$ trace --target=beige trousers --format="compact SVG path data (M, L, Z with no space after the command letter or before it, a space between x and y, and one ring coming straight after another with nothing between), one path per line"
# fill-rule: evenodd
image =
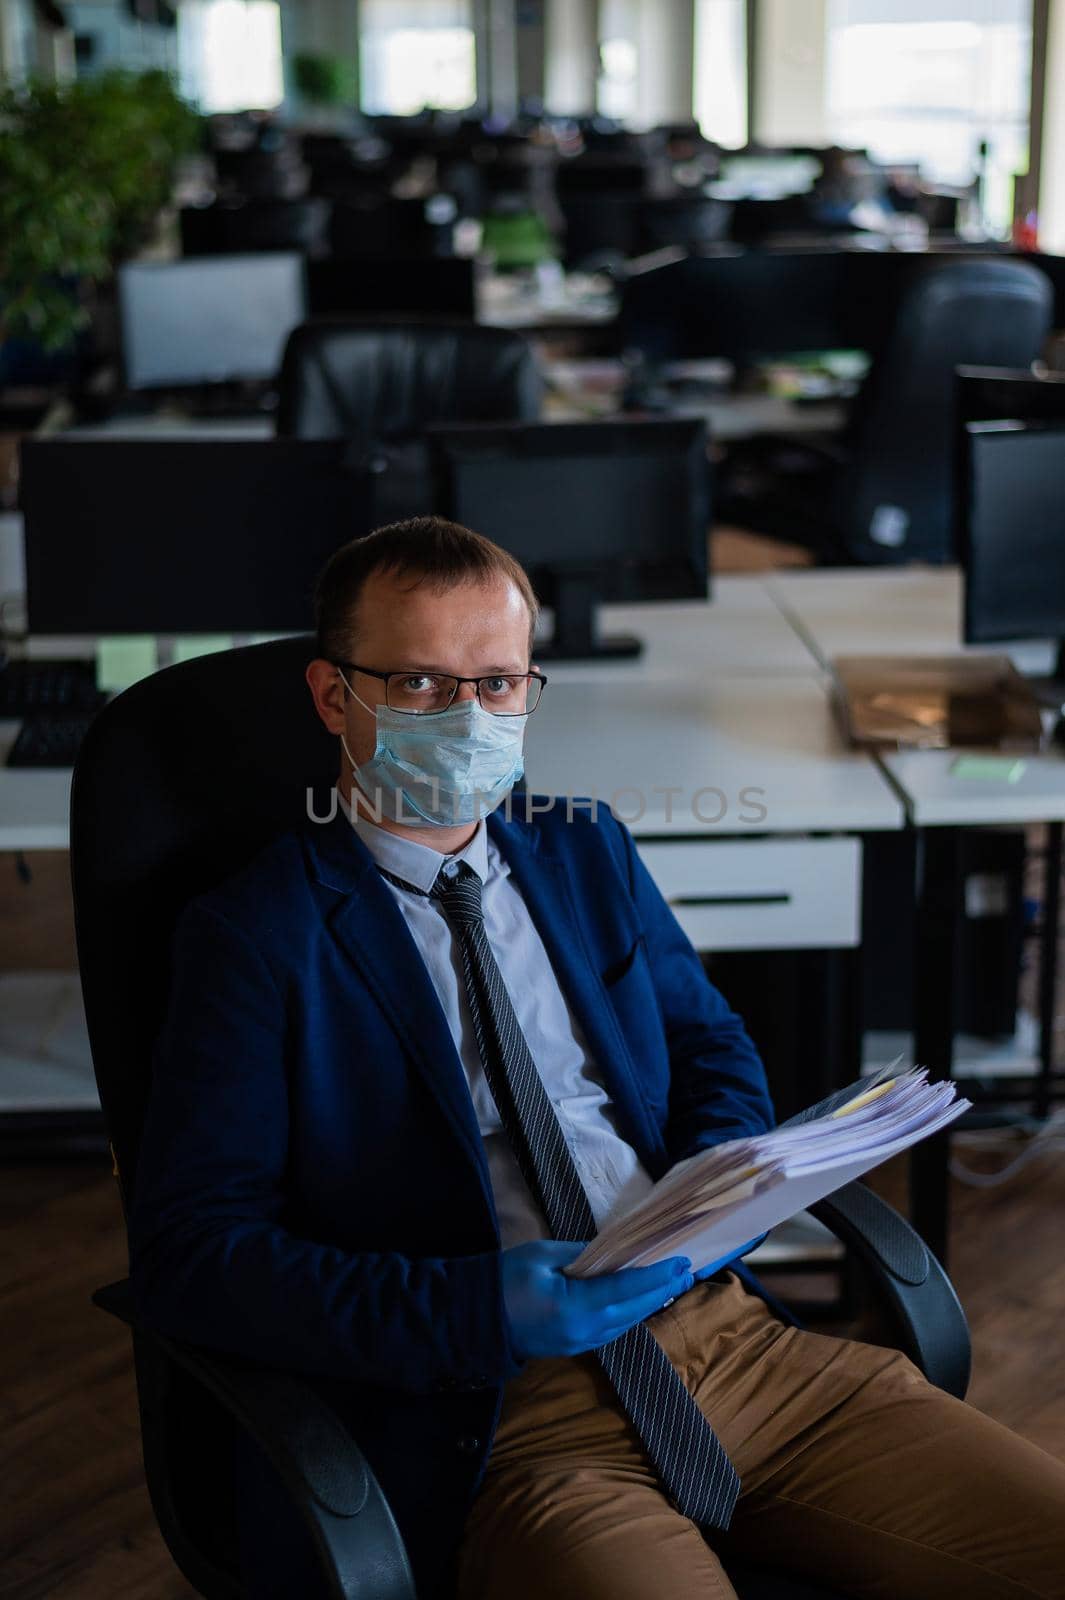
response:
M1021 1596L1065 1597L1065 1465L977 1411L931 1386L905 1356L888 1349L789 1328L730 1271L721 1281L705 1281L648 1322L719 1435L743 1481L741 1495L728 1535L704 1535L669 1504L594 1355L533 1361L508 1385L488 1471L466 1526L459 1561L459 1600L730 1600L735 1594L715 1551L822 1580L858 1600L1020 1600ZM1061 1350L1046 1354L1060 1374Z

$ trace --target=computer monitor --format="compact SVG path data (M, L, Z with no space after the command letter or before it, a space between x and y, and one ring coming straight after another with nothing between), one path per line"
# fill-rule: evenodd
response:
M240 382L269 382L277 377L288 334L306 318L306 292L303 256L296 252L265 252L261 253L191 258L166 263L136 262L120 268L118 290L124 370L128 388L138 390Z
M538 660L636 655L642 647L635 638L600 638L594 610L598 601L656 600L708 595L707 541L710 517L706 426L699 418L554 424L455 425L430 429L438 486L438 507L447 515L489 537L512 553L528 569L539 594L555 611L555 636L536 648Z
M307 262L309 310L312 316L348 315L353 316L401 315L474 319L475 310L475 262L469 257L447 257L431 258L407 256L357 259L332 258Z
M1054 682L1065 688L1065 417L1059 422L1026 423L1014 420L967 423L964 428L958 514L958 542L965 574L964 626L966 642L980 643L1029 638L1058 640Z
M652 362L718 356L744 366L760 358L804 351L846 348L850 331L843 316L847 300L848 258L839 252L788 254L749 250L731 255L692 256L631 278L624 287L620 312L621 345L642 350Z
M831 350L861 350L875 357L890 341L898 308L906 292L921 278L957 261L952 252L851 252L835 249L773 251L748 249L736 254L693 255L630 278L624 286L619 317L622 348L641 349L652 362L718 356L744 366L766 357Z
M147 441L51 437L26 441L21 451L20 498L24 517L28 623L31 634L161 634L301 631L312 625L312 589L318 572L334 549L373 526L372 482L366 469L349 467L345 441L251 440Z

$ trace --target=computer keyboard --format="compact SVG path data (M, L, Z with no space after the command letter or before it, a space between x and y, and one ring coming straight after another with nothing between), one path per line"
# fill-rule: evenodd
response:
M88 712L99 708L108 696L96 687L95 662L75 659L9 659L0 669L0 719L16 719L45 712L65 713Z
M26 717L6 758L9 767L71 768L95 712L59 712L36 713Z

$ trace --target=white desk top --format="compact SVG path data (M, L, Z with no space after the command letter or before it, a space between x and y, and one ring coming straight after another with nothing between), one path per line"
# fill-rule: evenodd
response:
M647 784L646 815L634 822L635 831L724 832L898 828L902 823L901 806L882 773L867 756L846 750L833 719L823 676L806 647L770 598L760 577L735 576L718 579L712 604L697 601L603 608L604 631L633 631L647 642L643 656L629 662L545 663L550 682L542 705L528 725L529 777L534 788L559 795L596 793L605 800L622 788ZM0 848L64 848L68 840L69 772L0 769ZM17 731L17 723L0 723L0 760ZM680 797L650 794L653 785L680 785ZM746 787L767 791L744 805L739 792ZM639 804L631 795L616 802L625 816ZM726 811L713 793L694 799L699 789L724 790Z
M791 435L837 433L845 426L848 412L846 404L833 402L799 403L785 397L768 393L727 395L702 402L679 401L677 415L696 414L705 418L712 439L727 441L774 433Z
M20 727L18 721L4 720L0 722L0 850L67 849L69 842L69 820L71 771L67 769L10 769L3 764Z
M947 654L990 651L1007 653L1022 672L1048 672L1053 662L1053 645L1036 641L968 647L962 643L962 574L952 567L799 572L773 575L765 587L792 618L824 664L837 654ZM1065 751L1056 746L1051 753L1022 757L1025 769L1019 780L963 778L950 771L960 751L903 751L878 758L905 795L909 815L916 825L1020 823L1065 819Z
M835 433L843 428L847 414L845 405L825 402L809 405L771 394L725 394L702 399L680 396L668 412L659 414L674 418L693 416L705 420L711 440L729 441L769 434ZM604 396L600 390L583 396L576 386L568 385L565 392L549 392L544 405L544 420L569 421L612 418L618 415L617 396Z
M968 646L963 643L963 579L960 569L952 566L863 569L810 569L775 573L766 580L766 588L786 615L790 616L824 666L836 655L855 654L921 655L975 652L1007 653L1022 672L1049 672L1053 662L1053 646L1039 641Z
M598 610L602 635L629 633L645 644L641 656L627 660L584 663L543 662L552 685L585 680L592 674L629 681L668 676L672 681L680 673L736 677L751 674L818 674L817 662L767 591L760 575L727 575L714 579L710 603L700 600L604 606Z
M603 631L632 631L647 641L643 656L630 662L544 664L551 681L543 705L528 725L529 784L541 792L609 797L633 788L615 803L637 833L671 832L696 834L895 829L905 822L897 784L913 823L936 825L1065 819L1065 751L1027 757L1020 781L961 778L949 771L958 752L906 752L872 760L842 743L818 661L845 652L947 653L959 649L960 577L954 569L890 570L723 577L716 582L714 601L602 608ZM0 849L66 848L68 836L69 772L0 769ZM15 723L0 723L0 761L18 728ZM741 802L742 789L763 789L751 805ZM723 790L725 812L718 797L697 792ZM676 786L680 796L652 792Z
M1018 755L1015 759L1024 765L1019 781L962 777L950 771L961 752L957 750L907 751L881 756L882 764L903 790L912 821L919 826L951 825L1016 824L1065 820L1065 750L1058 746L1051 752L1035 755Z
M574 667L561 694L548 694L528 726L526 771L530 789L564 797L593 795L613 806L638 836L666 832L682 835L897 829L904 823L902 804L874 761L845 747L829 703L826 680L814 675L710 676L682 685L665 677L626 679L592 670L581 681Z
M175 439L184 441L200 439L218 440L267 439L274 437L276 430L275 419L269 414L224 418L195 418L175 412L161 411L144 415L117 416L102 423L77 425L63 431L65 438L87 439L118 439L160 441Z

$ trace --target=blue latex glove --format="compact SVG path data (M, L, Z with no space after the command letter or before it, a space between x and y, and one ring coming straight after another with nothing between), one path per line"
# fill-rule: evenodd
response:
M504 1306L515 1351L520 1359L577 1354L607 1344L693 1286L690 1259L676 1256L646 1267L629 1268L588 1278L569 1277L561 1270L580 1255L585 1247L582 1243L539 1240L506 1249L501 1255Z
M694 1280L698 1282L712 1276L723 1267L739 1259L762 1243L768 1234L764 1233L749 1241L738 1249L697 1271L694 1275Z

